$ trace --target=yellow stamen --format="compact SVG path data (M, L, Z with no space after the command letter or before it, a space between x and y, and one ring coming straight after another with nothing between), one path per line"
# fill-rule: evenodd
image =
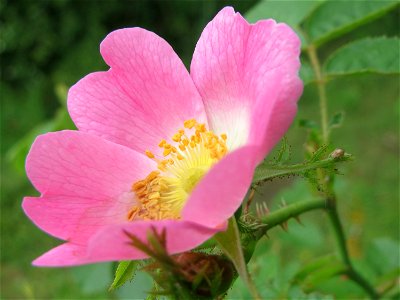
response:
M163 152L163 156L165 157L169 155L172 151L172 149L170 148L165 148Z
M192 129L196 124L197 123L195 119L191 119L184 122L184 127L190 129Z
M146 156L150 158L154 158L155 157L153 153L151 151L147 150L145 152Z
M145 151L146 156L155 161L159 171L153 171L145 178L136 182L132 186L132 190L136 196L136 202L132 208L127 212L127 219L131 221L142 220L179 219L182 209L189 194L210 168L229 151L226 144L227 138L226 134L217 135L207 129L205 124L199 123L194 119L189 119L183 123L185 129L180 129L173 135L171 139L174 143L172 145L163 139L158 146L163 149L161 154L166 158L163 160L158 160L150 150Z

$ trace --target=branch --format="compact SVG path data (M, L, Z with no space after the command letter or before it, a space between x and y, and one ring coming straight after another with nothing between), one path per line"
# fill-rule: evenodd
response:
M316 200L311 200L303 201L291 204L278 210L267 215L261 218L261 222L265 224L266 226L264 230L266 231L276 226L284 223L290 219L298 217L300 214L316 209L322 209L326 208L326 199L318 199Z
M338 246L340 255L342 260L347 268L346 275L361 287L369 294L372 299L378 299L379 297L378 293L375 290L354 268L349 256L346 244L346 241L342 225L337 211L335 198L332 198L327 200L327 211L329 218L331 222L334 233Z

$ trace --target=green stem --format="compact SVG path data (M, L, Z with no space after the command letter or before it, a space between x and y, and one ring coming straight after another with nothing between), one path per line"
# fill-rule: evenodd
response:
M346 275L366 291L372 299L378 299L379 297L378 293L375 290L369 283L369 282L362 277L354 268L349 256L346 244L346 241L343 228L337 211L335 198L330 198L327 202L327 211L329 218L331 222L341 258L347 267Z
M302 213L316 209L326 208L326 203L325 199L318 199L316 200L310 200L294 203L280 209L265 216L261 219L262 223L266 224L265 230L268 230L276 226L284 223L290 219L298 217Z
M307 52L316 77L316 81L318 89L321 120L322 136L323 142L327 144L329 140L328 116L327 96L325 86L325 80L322 74L315 46L311 45L307 48Z
M352 155L348 154L345 154L341 157L335 158L331 156L322 160L312 162L308 161L304 163L295 164L291 165L271 165L265 164L256 169L253 180L253 183L257 183L261 181L265 181L281 176L292 174L296 174L305 172L311 170L322 168L327 168L333 166L337 163L347 161L353 159Z
M320 168L319 176L326 192L327 204L327 212L332 225L342 261L344 262L348 269L347 274L351 280L352 280L365 290L372 299L377 299L379 296L373 287L354 269L348 253L344 231L337 212L336 199L332 184L334 179L330 177L326 180L326 171ZM321 70L321 64L320 64L315 46L311 44L307 50L308 55L317 80L320 107L322 134L323 143L328 144L329 142L328 113L326 89L325 85L326 83Z

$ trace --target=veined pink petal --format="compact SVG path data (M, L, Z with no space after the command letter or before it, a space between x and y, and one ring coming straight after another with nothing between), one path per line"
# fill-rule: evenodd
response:
M240 205L251 183L255 167L281 137L291 123L297 108L296 102L302 90L302 84L298 77L300 46L299 39L289 27L271 20L261 21L251 26L231 8L225 8L207 25L196 47L191 66L191 76L169 44L155 34L140 28L131 28L114 31L102 42L100 52L110 68L107 72L91 73L70 89L68 97L68 109L80 132L65 131L43 135L36 139L28 156L26 166L28 177L42 196L24 198L23 209L28 216L41 229L68 242L40 256L33 264L43 266L64 266L114 260L142 259L148 256L131 246L126 231L146 242L149 229L154 228L159 232L164 228L167 233L167 249L172 254L192 249L226 227L226 222ZM181 220L141 221L127 221L127 213L135 204L135 195L132 191L132 184L147 177L153 171L157 170L156 163L143 154L148 149L159 155L159 143L161 139L169 140L182 126L184 121L194 118L198 123L204 123L217 134L227 133L228 154L212 167L191 193L184 207ZM157 180L151 181L151 175L142 191L140 184L136 185L138 193L149 192L154 199L163 199L156 189ZM140 209L147 209L145 204Z
M63 131L54 133L49 133L38 137L34 143L27 158L26 167L28 176L36 189L42 193L42 197L38 198L28 197L24 199L23 206L25 212L38 227L51 234L62 239L79 242L87 238L101 227L109 224L125 222L128 211L133 205L135 197L131 189L133 183L143 178L156 168L155 163L143 155L124 146L118 145L94 136L76 131Z
M127 260L148 258L146 254L129 244L130 240L124 231L126 231L147 243L147 235L151 228L155 228L157 232L161 233L162 229L165 228L167 237L167 250L172 254L183 252L194 248L209 238L218 231L225 230L223 226L216 228L208 228L201 225L186 221L161 220L163 221L143 221L129 222L107 227L100 231L89 240L89 244L85 247L67 243L49 251L34 261L33 264L39 266L64 266L114 260Z
M182 212L182 219L196 222L205 226L214 227L221 224L234 214L242 202L251 183L253 177L253 173L256 165L255 156L258 150L257 147L242 147L230 153L215 165L212 168L197 185L188 199Z
M142 153L148 149L156 152L160 151L157 146L161 139L170 138L182 125L185 120L195 118L200 122L207 122L202 101L185 66L167 42L152 32L139 28L128 28L115 31L109 34L101 44L101 52L104 59L111 68L108 72L92 73L81 80L70 89L68 96L68 108L72 118L79 129L105 138L109 140L132 148Z
M220 11L216 17L206 26L196 46L191 65L191 75L203 99L209 122L211 128L218 133L227 133L231 149L246 144L262 145L256 159L260 161L281 137L288 128L294 117L296 110L296 103L302 91L302 83L298 77L300 46L300 40L290 27L284 24L278 24L273 20L261 21L252 26L239 14L234 12L233 8L227 7Z

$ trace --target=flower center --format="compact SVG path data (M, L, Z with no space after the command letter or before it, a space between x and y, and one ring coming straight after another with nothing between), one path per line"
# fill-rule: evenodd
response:
M132 185L132 189L135 193L137 202L129 211L127 217L129 221L138 220L146 220L179 219L183 207L188 196L211 167L225 155L228 150L226 144L227 137L224 133L219 136L207 130L205 124L198 123L193 118L184 122L184 129L181 129L171 137L173 143L169 144L165 139L159 143L159 147L163 149L162 159L157 158L153 153L147 150L146 155L158 163L158 170L152 172L145 178L136 182Z

